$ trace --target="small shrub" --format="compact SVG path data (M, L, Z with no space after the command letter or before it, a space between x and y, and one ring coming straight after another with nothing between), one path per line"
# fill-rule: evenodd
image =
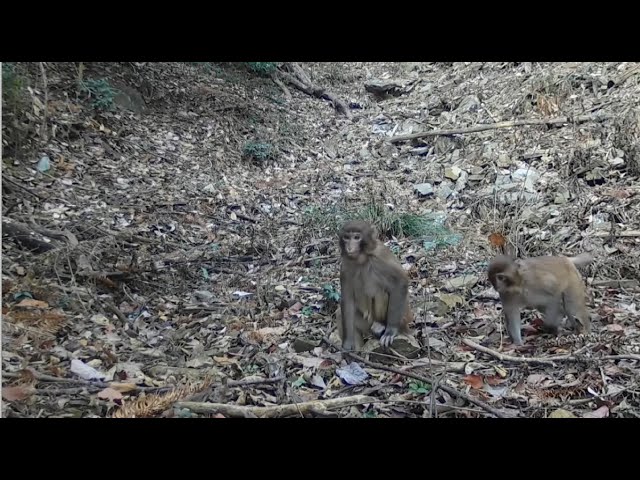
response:
M248 62L248 66L250 70L261 75L265 76L269 75L275 71L277 67L277 63L273 62Z
M245 156L261 162L266 160L275 158L275 150L273 146L269 144L265 143L257 142L249 142L244 146L243 151L243 155Z
M19 102L24 84L23 79L17 72L15 63L2 62L2 95L5 106L13 107Z
M81 89L88 94L89 98L93 99L91 102L92 107L98 110L111 110L113 107L115 97L119 91L112 87L106 79L88 79L81 83Z

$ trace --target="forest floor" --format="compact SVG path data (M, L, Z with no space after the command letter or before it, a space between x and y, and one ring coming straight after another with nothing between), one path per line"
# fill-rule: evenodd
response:
M4 64L3 69L2 415L15 417L246 416L434 417L522 416L640 417L640 318L637 312L640 275L640 66L627 63L333 63L301 65L311 80L350 106L346 116L329 103L255 71L245 64L73 64ZM338 351L333 317L340 295L337 227L348 218L364 218L377 225L381 238L397 255L411 279L409 301L416 314L411 336L384 353L374 339L355 360ZM583 271L594 328L586 337L563 329L558 337L542 334L539 312L524 314L524 348L515 349L505 331L498 297L486 278L487 264L503 242L523 257L591 251L597 260ZM422 132L430 135L406 140L393 138Z

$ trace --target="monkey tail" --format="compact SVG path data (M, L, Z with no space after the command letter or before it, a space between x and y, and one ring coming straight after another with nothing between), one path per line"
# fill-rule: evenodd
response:
M588 265L594 261L594 257L589 253L585 252L573 257L569 257L569 259L575 266L580 267Z

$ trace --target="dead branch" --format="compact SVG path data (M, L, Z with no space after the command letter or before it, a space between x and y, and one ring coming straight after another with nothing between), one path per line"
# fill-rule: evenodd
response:
M69 247L74 248L79 244L76 236L72 233L66 230L59 231L47 229L36 225L32 225L32 229L38 233L47 237L53 238L57 240L65 241Z
M611 232L595 232L592 236L599 237L636 237L640 236L640 230L630 230L626 231L622 231L613 233Z
M228 387L241 387L267 384L278 383L286 379L284 376L277 376L279 377L267 378L263 378L244 380L236 380L238 381L230 380L226 383Z
M298 64L291 62L287 62L284 67L290 71L278 70L278 75L283 79L299 90L311 96L321 99L329 100L334 106L337 112L343 114L348 118L352 118L350 112L345 102L340 99L334 94L312 83L308 76Z
M369 361L351 352L346 352L332 343L328 338L323 337L323 341L330 346L337 350L347 354L352 358L372 368L386 371L425 382L432 385L434 395L437 389L440 389L455 397L463 399L482 408L486 411L499 418L508 418L508 415L500 411L481 401L455 389L439 382L435 385L436 382L430 377L419 375L403 370Z
M3 182L5 182L9 183L41 200L45 199L43 197L24 186L19 183L15 180L4 174L3 173L2 178Z
M632 68L626 72L621 75L620 76L617 80L613 80L613 83L612 88L615 87L619 87L623 85L628 79L637 74L640 73L640 66L635 66L637 67Z
M475 133L493 129L508 128L519 126L534 125L575 124L591 121L603 121L614 117L613 115L598 113L583 115L575 117L561 117L549 119L529 119L499 122L491 124L484 124L476 125L471 127L455 129L435 130L427 132L423 132L392 137L389 141L393 143L433 136L440 136L460 134Z
M501 361L506 361L518 363L536 364L543 365L553 365L557 362L565 362L578 361L580 360L575 354L571 355L562 355L544 358L536 357L520 357L504 354L478 344L468 339L462 339L462 342L474 349L492 356Z
M176 402L175 408L184 408L196 413L205 414L209 414L220 413L226 416L243 418L247 417L270 418L279 418L300 415L304 416L318 412L324 412L329 409L335 409L347 406L371 403L375 402L376 398L362 395L354 395L354 396L312 401L295 404L291 404L263 407L234 405L230 404L194 402Z
M610 280L594 280L591 284L591 286L596 287L605 287L622 288L626 289L635 288L639 286L639 282L637 280L623 279L617 280L614 279Z
M39 233L33 228L25 224L16 221L7 217L2 217L2 223L3 237L5 234L22 247L38 254L44 253L55 249L61 246L48 237Z
M284 95L287 102L289 102L292 100L292 96L289 90L286 86L278 76L278 72L276 71L271 77L273 82L282 90Z
M48 139L47 123L48 117L48 84L46 71L45 66L45 62L39 62L40 70L42 75L44 96L44 109L41 128L41 142L46 143Z
M620 354L616 355L608 355L600 357L601 359L606 360L621 360L623 359L640 361L640 355L634 354Z

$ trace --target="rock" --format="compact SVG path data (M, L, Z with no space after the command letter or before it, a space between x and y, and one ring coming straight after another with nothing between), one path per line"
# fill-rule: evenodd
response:
M299 337L294 340L293 344L293 348L296 353L301 353L311 351L318 346L318 342L308 339Z
M450 166L445 168L445 172L444 175L445 177L451 179L449 180L455 181L459 178L462 171L459 167L455 166Z
M418 192L421 196L429 196L434 194L434 192L433 185L429 183L423 183L421 184L417 184L414 186L414 190Z

